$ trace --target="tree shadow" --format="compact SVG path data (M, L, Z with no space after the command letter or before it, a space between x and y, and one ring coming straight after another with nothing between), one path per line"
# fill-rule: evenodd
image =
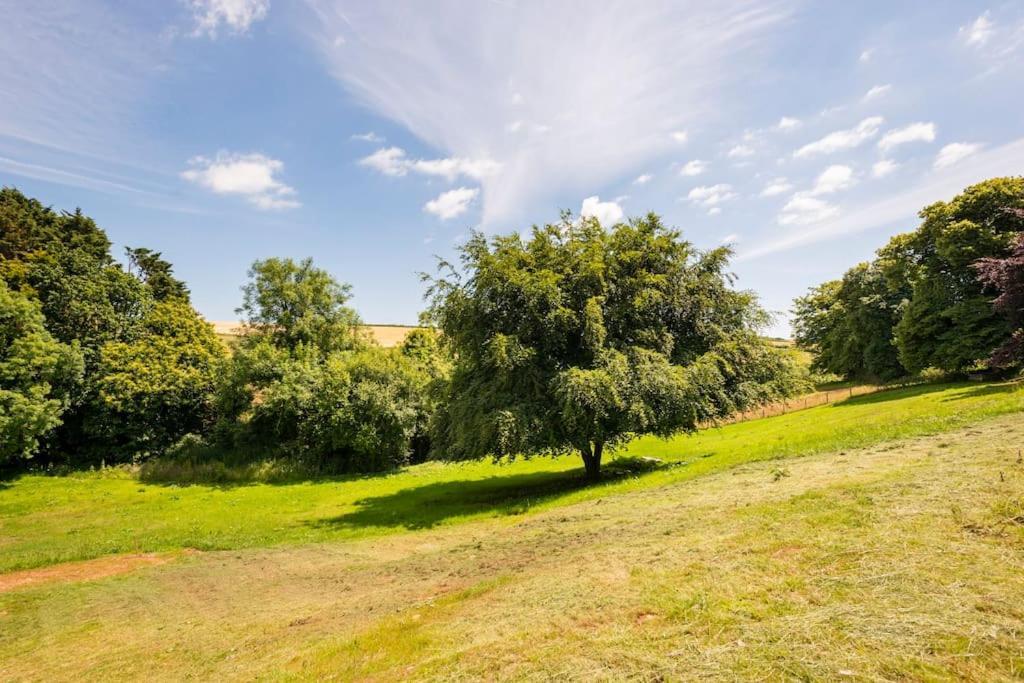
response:
M967 385L967 383L926 383L906 387L886 389L859 396L854 396L834 402L830 407L839 408L875 404L914 397L947 390Z
M308 522L312 527L345 528L382 527L412 529L428 529L450 518L486 512L508 515L522 514L535 506L586 488L599 488L630 476L638 476L657 469L679 465L648 461L642 458L618 458L607 463L598 482L586 479L582 468L563 471L508 475L497 475L481 479L439 482L402 489L386 495L364 498L356 501L357 509L344 515Z
M1021 380L1012 381L979 385L976 385L968 391L961 392L943 399L944 402L959 401L972 398L1012 393L1021 387Z

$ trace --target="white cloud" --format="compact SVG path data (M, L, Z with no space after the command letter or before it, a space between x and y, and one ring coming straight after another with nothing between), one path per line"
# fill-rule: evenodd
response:
M195 22L194 35L205 35L215 38L221 25L225 26L234 33L241 34L247 32L252 24L265 18L269 10L270 4L269 0L191 0L190 4Z
M794 157L801 158L824 154L828 154L857 147L876 135L884 121L882 117L876 116L864 119L858 125L851 129L836 131L816 141L803 146L794 153Z
M580 212L580 216L584 218L595 217L602 226L608 227L618 223L623 219L624 212L621 206L615 202L601 202L599 196L591 196L583 200Z
M707 162L698 159L689 161L681 167L679 173L684 176L691 177L699 175L703 173L707 170Z
M295 189L280 181L276 176L284 170L284 163L257 153L242 154L219 152L215 158L195 157L189 161L190 168L180 174L182 178L218 194L240 195L258 208L266 210L296 208L302 205L294 197Z
M372 131L360 134L353 134L350 139L352 140L369 142L374 143L381 143L385 141L384 137L379 135Z
M839 208L823 200L801 193L796 193L785 205L778 217L778 223L782 225L808 225L820 222L839 215Z
M670 134L671 138L674 142L682 144L688 142L688 132L684 130L674 131Z
M771 181L764 187L760 193L760 197L771 197L786 193L793 188L792 184L788 182L786 178L779 177Z
M509 123L506 127L506 131L510 133L515 133L521 130L523 126L523 122L521 120L517 120Z
M888 93L892 88L891 84L885 84L883 85L877 85L868 90L862 99L865 102L871 101Z
M709 208L737 197L731 185L727 184L718 184L710 186L699 186L691 189L686 198L691 202L704 207Z
M651 167L673 143L673 132L695 131L695 124L711 120L724 109L730 88L762 65L763 48L793 10L789 0L768 3L740 0L702 3L656 0L602 4L600 11L581 11L576 3L449 2L436 5L410 0L359 3L355 0L305 0L298 27L352 99L382 117L401 125L428 147L447 157L495 160L501 169L481 180L482 226L508 229L536 219L539 208L557 206L558 197L584 195L621 177L626 169ZM519 119L525 123L519 135L508 135L506 125ZM531 121L550 128L540 141ZM332 46L338 34L347 38L343 51ZM416 26L416 32L396 31L395 26Z
M859 63L866 63L870 62L873 56L874 52L874 48L869 48L862 51L859 57Z
M717 215L721 213L721 208L716 206L711 208L707 212L709 216L713 216Z
M452 182L462 175L475 180L481 180L498 171L500 167L496 162L486 159L446 158L442 159L422 160L410 159L402 148L389 147L380 149L360 160L359 164L389 176L398 177L404 176L411 171L423 175L440 176Z
M814 196L826 194L831 194L841 190L848 188L855 183L853 172L849 166L841 165L832 165L825 169L817 178L814 186L809 195Z
M893 187L891 192L829 221L824 225L810 229L804 228L780 235L745 250L736 260L741 261L755 259L825 240L845 238L852 234L869 230L887 229L893 232L906 230L913 225L918 211L923 207L940 200L948 200L968 186L988 178L1006 175L1020 174L1020 159L1024 158L1024 137L990 150L982 150L957 164L936 169L924 176L915 187Z
M876 178L883 178L889 175L899 168L899 164L889 159L883 159L872 165L872 176Z
M636 178L633 182L633 184L638 185L643 185L649 183L653 179L653 175L649 174L642 174Z
M886 133L878 143L878 147L883 151L888 151L900 145L912 142L934 142L936 135L936 127L934 123L917 122L899 129L895 129Z
M734 244L740 242L740 235L733 233L722 238L721 243L724 244Z
M976 153L981 149L982 145L975 143L952 143L943 147L935 158L934 165L934 169L942 169L951 166Z
M754 155L755 153L754 149L746 145L739 144L734 146L728 151L727 156L731 158L747 158Z
M975 19L972 23L959 28L959 32L965 41L967 45L980 47L986 44L992 36L994 32L994 25L990 18L990 12L986 11Z
M429 201L424 205L423 210L437 216L443 220L447 220L458 216L466 212L469 206L479 194L479 188L474 188L462 187L444 192L434 199Z
M397 177L407 175L409 162L406 156L405 151L398 147L380 148L370 155L361 159L359 164L377 171L385 175Z
M783 116L776 125L776 128L781 131L790 131L798 128L803 124L800 120L796 118Z

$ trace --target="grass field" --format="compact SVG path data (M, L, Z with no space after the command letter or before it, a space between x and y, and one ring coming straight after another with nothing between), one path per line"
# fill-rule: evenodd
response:
M144 483L120 468L65 477L26 476L0 485L0 572L121 553L191 549L220 550L378 536L453 524L476 518L497 517L506 519L574 502L675 483L748 462L846 449L953 429L982 419L1024 409L1024 387L1020 383L928 385L870 395L768 419L730 425L668 440L640 438L618 454L627 465L630 457L647 456L662 459L667 466L651 472L638 473L610 464L608 481L599 486L583 486L578 457L540 458L497 466L489 462L454 464L426 463L391 474L294 483L211 486Z
M0 493L4 561L11 568L131 549L235 548L231 550L101 559L96 580L48 581L0 593L0 680L123 678L434 680L516 679L641 680L1018 680L1024 671L1024 469L1017 452L1024 443L1024 392L1017 384L930 386L880 394L665 442L639 440L628 451L687 464L582 489L573 461L538 460L509 467L430 465L386 477L280 486L156 488L121 477L21 478ZM104 573L118 560L130 564L122 576Z

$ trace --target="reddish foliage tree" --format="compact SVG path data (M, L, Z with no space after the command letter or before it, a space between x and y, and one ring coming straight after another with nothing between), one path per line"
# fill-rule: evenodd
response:
M999 292L993 303L996 310L1006 316L1012 327L1013 331L1010 339L993 352L990 362L995 366L1004 367L1024 360L1024 231L1014 238L1009 255L1002 258L984 258L974 264L981 282ZM1006 211L1024 222L1024 209L1005 209Z

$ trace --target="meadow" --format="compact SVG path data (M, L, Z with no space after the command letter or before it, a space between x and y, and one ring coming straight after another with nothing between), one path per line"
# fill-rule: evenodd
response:
M585 679L738 677L945 680L1008 680L1024 672L1021 554L1024 544L1024 468L1017 458L1024 436L1024 388L1018 383L920 385L662 441L643 437L618 454L604 483L584 487L576 458L538 458L509 465L432 463L381 476L291 483L218 486L142 483L126 468L61 477L25 476L5 483L0 497L5 578L65 560L99 558L63 576L51 576L0 592L0 677L17 680L112 676L383 679L568 678Z

